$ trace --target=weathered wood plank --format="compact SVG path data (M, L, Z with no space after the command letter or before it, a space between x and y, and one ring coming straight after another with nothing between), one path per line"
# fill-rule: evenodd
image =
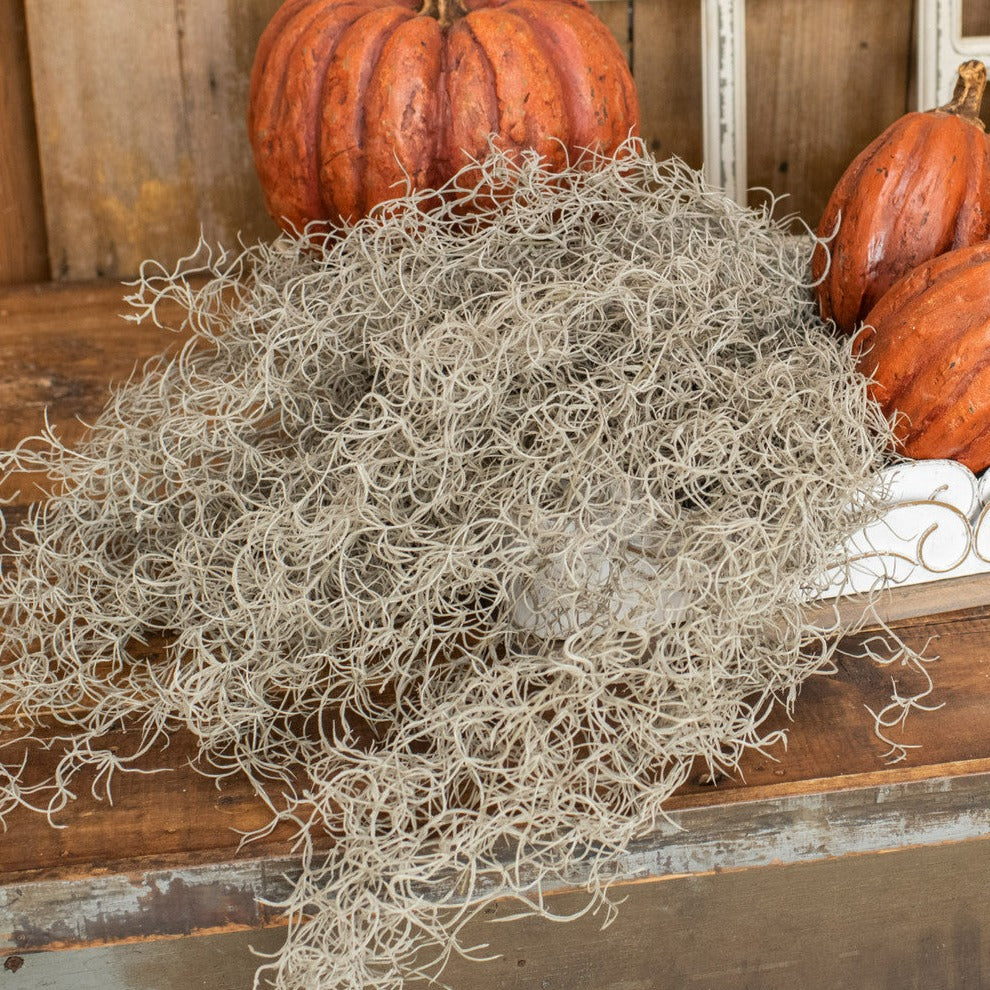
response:
M272 816L244 777L233 775L219 789L213 780L196 771L191 765L199 755L193 738L177 731L162 749L134 765L144 772L115 774L110 784L112 801L107 798L106 780L95 784L93 774L80 774L73 788L77 796L63 811L53 811L51 825L36 813L19 809L7 817L9 828L0 847L0 886L13 882L72 881L123 871L134 874L154 871L177 863L185 866L253 859L261 856L285 854L291 830L284 827L240 850L241 832L265 828ZM31 780L39 780L53 770L60 751L43 752L37 745L21 747L15 742L19 733L8 724L0 730L5 763L26 751L31 761ZM134 750L136 732L107 735L104 745L123 754Z
M860 622L868 607L867 627L877 628L882 624L895 624L900 628L912 620L952 611L990 606L990 574L981 573L956 577L942 577L936 581L896 587L871 595L859 594L838 600L831 600L809 608L808 617L825 629L833 628L838 620L846 622Z
M245 121L248 73L258 33L278 0L163 4L150 0L69 0L58 4L26 0L52 270L62 280L133 274L148 255L170 261L192 251L202 229L207 239L233 245L239 233L249 240L275 231L264 211L250 156Z
M0 953L126 942L135 939L189 935L212 931L262 928L284 921L267 903L276 901L291 893L291 879L300 873L297 859L273 856L222 863L177 866L169 869L142 869L140 864L131 865L126 874L110 873L66 880L16 883L0 886Z
M111 383L124 381L146 361L182 340L171 332L144 323L139 327L121 316L129 310L124 298L128 290L118 283L108 281L66 286L43 284L0 289L0 449L9 450L24 438L38 433L44 427L45 414L66 443L75 443L85 434L85 421L91 421L107 404ZM37 486L46 489L44 477L22 475L0 482L0 498L10 498L18 492L18 503L27 504L38 498ZM175 311L177 325L181 313Z
M621 892L623 885L787 864L807 863L880 852L981 839L990 835L990 772L797 795L671 810L670 819L628 850L612 875ZM194 864L177 857L172 864L150 866L140 860L127 863L125 873L103 870L54 879L0 882L0 951L57 948L208 931L226 927L259 927L279 920L258 901L280 899L298 874L298 862L289 855L270 854L259 858L237 858ZM581 860L548 892L581 889L587 880L587 866Z
M120 944L79 949L69 952L15 952L0 960L0 986L7 990L21 990L23 985L33 990L255 990L254 975L262 960L257 953L276 953L284 940L284 929L275 928L216 933L190 938L181 937L150 940L141 939Z
M855 0L837 0L818 4L800 0L749 0L747 7L747 81L749 129L748 173L750 186L767 188L775 195L788 197L778 207L779 215L799 214L813 227L817 225L830 192L852 158L907 108L914 5L898 0L879 0L868 4Z
M240 231L249 239L275 233L262 207L243 125L248 73L256 39L279 0L163 4L78 0L56 5L27 0L52 265L58 278L129 274L148 256L170 260L191 249L202 226L208 238L232 243ZM911 7L895 0L815 5L799 0L750 0L747 21L750 153L748 167L750 183L787 197L780 211L799 214L814 225L836 180L855 153L909 106L912 22ZM643 137L659 156L674 154L701 166L700 6L680 0L634 0L631 58L643 108ZM626 0L603 0L595 8L622 44L629 40ZM966 4L965 27L977 30L986 19L980 4Z
M678 156L697 169L702 165L702 118L701 25L700 2L685 3L681 0L634 0L632 66L641 104L642 134L647 147L659 158Z
M880 705L888 692L887 673L851 654L835 676L809 680L799 699L793 724L782 710L772 715L767 727L789 729L789 743L766 754L752 753L744 760L741 778L721 781L714 788L695 779L669 802L670 812L692 822L688 836L671 836L686 843L671 861L669 872L688 872L688 856L728 835L730 817L735 823L737 844L730 857L738 866L767 852L769 839L755 826L754 809L771 817L781 834L790 815L789 848L806 839L814 850L829 842L834 856L862 841L879 848L906 843L906 825L913 807L915 842L967 837L987 826L973 809L990 807L990 802L970 791L987 787L990 771L990 707L986 703L990 666L990 617L973 615L910 629L914 643L934 639L942 657L934 673L939 710L910 718L903 737L919 746L901 764L885 767L866 707ZM267 813L244 780L232 776L219 790L185 764L196 753L193 739L177 734L166 752L144 764L175 767L167 774L118 776L114 782L114 806L91 796L86 779L78 781L78 799L57 816L61 830L42 828L30 812L13 812L0 854L0 883L78 878L125 869L132 873L163 868L162 863L221 862L278 852L285 833L236 853L237 829L257 828L267 821ZM58 752L36 754L32 766L43 775ZM877 807L878 795L894 809L893 817ZM123 732L115 745L134 745L130 736ZM845 814L845 833L837 827ZM782 846L771 854L782 859Z
M780 794L918 780L929 774L939 776L990 770L990 618L986 609L973 609L961 617L934 618L898 631L905 642L932 658L929 671L935 686L929 701L937 710L913 713L893 738L912 747L897 765L884 765L885 746L875 735L873 718L868 709L880 710L890 698L893 677L903 692L924 687L924 676L897 663L889 669L861 655L867 643L880 655L894 656L893 644L869 632L846 641L834 675L814 677L806 681L795 704L792 721L782 706L770 715L765 728L787 730L787 744L763 756L754 752L745 759L739 776L706 788L700 776L673 801L676 807L692 802L732 801L765 794Z
M660 987L715 990L815 988L819 990L930 990L937 987L981 988L990 969L990 887L984 882L990 868L990 841L978 840L895 852L625 885L615 892L623 900L614 923L602 931L602 914L580 917L565 925L534 919L505 924L497 922L515 906L507 902L468 926L466 940L485 945L496 958L484 964L453 960L443 977L455 990L656 990ZM27 952L14 955L11 989L23 984L54 990L252 990L259 952L277 952L285 930L273 928L92 947L69 952ZM560 894L552 899L563 911L582 908L581 894Z
M990 0L966 0L962 5L962 33L964 37L977 36L990 36Z
M0 0L0 37L3 41L3 50L0 56L0 207L0 285L47 279L49 275L45 227L25 24L23 0Z
M586 916L563 925L533 919L511 924L474 924L468 933L499 958L481 965L455 960L443 975L456 990L658 990L670 987L679 990L921 990L985 986L990 963L990 887L985 883L990 865L990 841L982 841L677 879L619 887L614 894L623 899L614 922L603 931L604 914ZM553 902L562 911L581 909L580 894L563 894Z

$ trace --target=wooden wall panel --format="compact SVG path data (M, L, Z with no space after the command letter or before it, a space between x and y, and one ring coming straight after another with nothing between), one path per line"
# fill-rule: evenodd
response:
M964 36L990 36L990 0L963 0L962 11L962 32Z
M850 159L884 127L908 108L908 89L912 70L914 5L903 0L829 0L748 0L746 26L749 152L747 165L749 185L770 189L775 196L786 196L778 211L784 214L799 213L811 224L816 223L829 192ZM701 74L701 0L634 0L633 67L641 98L644 139L657 156L678 155L696 168L702 165ZM973 11L990 0L970 0L965 8L967 29L980 23ZM757 192L751 201L763 202L766 193Z
M800 213L813 227L818 222L831 189L854 156L896 118L908 109L909 68L912 51L913 5L902 0L828 0L749 0L747 7L747 77L749 142L748 185L765 187L786 198L777 209L780 214Z
M24 15L23 0L0 0L0 150L0 286L48 278L48 264L31 88Z
M0 0L0 37L23 38L22 4L26 4L52 272L59 278L129 277L147 256L169 262L194 247L201 225L207 237L230 245L240 231L248 240L276 232L263 210L244 129L247 80L256 40L280 0L177 0L169 4L145 0ZM747 0L749 183L787 197L778 209L816 223L832 186L853 155L911 104L916 3L905 0ZM595 0L595 9L628 51L641 96L644 139L657 156L678 155L695 167L702 165L700 0ZM24 58L0 62L0 135L13 151L0 160L0 192L19 182L35 194L12 197L19 214L0 231L0 283L43 277L45 232L38 228L38 188ZM990 34L990 0L963 0L963 28L967 34ZM34 210L35 228L20 214Z
M252 166L245 125L247 77L258 33L279 0L207 0L164 4L156 0L26 0L52 270L59 279L130 276L148 255L169 261L193 249L202 227L207 239L233 244L239 232L249 239L275 230L265 216Z
M634 0L633 45L633 70L640 96L643 138L656 157L678 156L697 169L702 165L702 134L701 7L700 0Z

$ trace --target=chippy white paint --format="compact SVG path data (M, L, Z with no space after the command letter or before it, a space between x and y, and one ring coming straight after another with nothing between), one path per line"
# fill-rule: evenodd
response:
M674 810L648 835L633 843L616 863L609 877L614 884L712 873L717 871L813 862L848 856L965 841L990 835L990 772L919 780L901 780L831 791L774 795L758 799ZM591 848L574 857L570 869L556 880L542 884L543 894L585 887L596 850ZM513 871L514 883L523 888L529 879L525 873ZM499 893L498 886L488 886L486 892ZM531 889L538 887L534 876Z
M0 953L46 948L53 942L66 945L85 945L113 939L112 932L144 917L145 923L141 928L149 937L188 934L212 920L199 917L192 906L186 918L173 917L177 930L162 929L160 919L148 917L148 899L152 893L180 883L190 904L195 906L197 891L221 890L238 892L257 906L238 923L256 928L265 922L263 905L286 898L299 871L299 859L290 857L246 859L181 868L100 874L61 879L0 883Z
M975 59L990 63L990 36L962 37L962 0L920 0L918 7L918 109L926 110L945 103L951 97L958 67L964 60Z
M687 809L672 814L672 821L633 847L617 868L617 879L649 878L814 861L843 856L961 841L990 834L990 811L985 802L990 793L990 774L975 774L971 776L900 782L829 792L783 796L767 800L745 801L718 807Z
M747 189L746 154L745 1L741 0L702 0L702 73L704 174L710 182L721 187L739 203L745 204Z
M823 597L875 590L879 588L931 582L941 578L990 573L990 478L978 479L967 467L949 459L908 462L889 469L878 478L878 492L889 507L879 520L854 534L844 546L844 564L830 572Z

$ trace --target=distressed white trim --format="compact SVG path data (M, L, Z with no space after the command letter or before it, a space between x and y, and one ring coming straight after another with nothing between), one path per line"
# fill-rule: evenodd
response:
M710 182L721 187L739 203L745 204L747 187L746 146L746 70L745 47L745 0L702 0L703 112L703 136L704 174Z
M930 460L909 461L883 472L877 482L877 492L889 506L881 518L851 536L844 546L845 563L828 574L830 582L822 597L856 593L980 574L990 574L990 474L978 479L968 468L954 460Z
M962 37L962 0L918 0L918 109L927 110L943 104L951 98L958 67L964 60L975 59L990 63L990 36Z

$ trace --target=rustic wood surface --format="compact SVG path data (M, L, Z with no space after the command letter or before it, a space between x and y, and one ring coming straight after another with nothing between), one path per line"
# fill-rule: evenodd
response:
M46 235L40 224L42 196L51 271L59 280L130 275L148 257L170 262L193 248L200 233L226 244L275 233L265 214L250 158L244 123L248 73L256 41L279 0L213 0L165 5L149 0L68 0L57 5L40 0L1 0L0 35L8 46L0 63L0 136L7 150L0 160L0 190L18 222L0 232L0 283L38 278ZM751 0L747 5L749 183L783 199L778 215L797 214L814 227L834 183L854 155L895 118L914 106L914 5L897 0L836 0L825 5L804 0ZM658 156L678 155L694 166L701 166L700 4L692 0L605 0L594 7L629 52L643 107L643 137ZM967 34L990 33L990 0L965 0L962 25ZM33 81L41 164L38 170L35 134L30 119L28 75ZM26 2L30 59L23 43L22 6ZM756 191L751 201L764 202L767 193Z
M891 672L905 688L912 678L857 655L860 641L851 639L835 676L813 678L804 685L791 719L781 706L768 720L766 729L785 728L788 744L746 756L737 776L709 784L703 769L669 802L670 811L685 812L756 801L781 802L834 792L907 786L904 810L910 811L911 786L932 779L943 780L990 775L990 614L980 609L909 625L898 632L905 640L939 658L932 666L936 711L914 713L895 738L912 746L906 759L892 766L884 763L885 746L875 737L868 709L882 707L889 697ZM169 773L124 775L114 778L112 806L101 790L94 797L84 779L77 787L79 798L56 818L65 829L44 829L27 811L14 812L0 851L0 883L79 878L94 874L233 860L283 852L284 830L264 845L252 844L239 850L236 830L262 827L268 815L245 780L233 776L219 790L190 766L196 755L195 740L178 732L160 756L142 761L142 768L168 767ZM53 764L58 749L47 753L31 749L31 763L40 778ZM105 743L126 752L134 737L123 732ZM9 717L0 720L0 740L10 740L17 732ZM754 834L751 842L757 851L762 843ZM6 759L19 750L8 748Z
M835 0L817 4L802 0L748 0L747 5L747 88L749 107L748 179L750 187L763 187L776 196L786 196L777 209L777 215L797 214L815 228L832 188L854 156L908 108L913 5L894 0L865 4L856 0Z
M453 963L444 975L456 990L741 990L941 990L985 987L990 961L988 931L990 840L925 849L649 882L616 888L616 897L625 897L613 926L601 931L602 917L588 916L565 925L533 920L517 924L476 924L470 933L488 942L499 958L489 964ZM580 895L564 894L555 899L561 909L580 908Z
M85 423L92 420L106 404L111 384L124 382L142 363L182 341L182 336L146 323L138 326L122 317L132 311L124 299L129 290L114 281L70 286L38 284L0 288L0 449L10 450L23 439L41 432L47 419L66 443L76 442L85 432ZM0 499L15 499L15 504L23 507L37 499L39 490L46 490L45 478L20 475L0 482Z
M964 37L985 36L990 36L990 0L965 0L962 4L962 33Z
M202 230L208 240L233 245L240 234L249 241L275 232L265 216L250 156L245 122L248 76L257 38L278 0L163 4L154 0L66 0L55 5L44 0L28 0L26 5L51 263L56 278L72 279L133 274L148 256L170 261L192 251Z
M679 0L634 0L633 16L632 68L640 100L643 138L648 148L658 157L678 156L696 169L702 166L702 135L701 4Z
M485 963L452 962L443 976L455 990L809 990L980 990L990 969L990 884L990 840L977 840L887 853L626 885L616 891L623 900L615 922L603 932L601 916L588 916L563 925L537 920L497 924L501 906L469 927L469 938L488 945L495 960ZM251 951L277 952L285 930L269 928L190 938L134 941L67 952L22 952L8 956L17 972L0 968L0 990L18 990L25 986L47 990L251 990L259 959ZM554 898L563 907L581 907L579 894Z
M0 285L42 280L49 277L46 237L27 46L23 0L0 0L0 150Z
M882 849L965 840L990 833L990 611L985 606L898 622L899 636L931 657L935 711L913 713L895 739L912 746L903 762L887 766L867 708L878 709L889 700L893 676L902 690L922 685L920 674L896 664L888 668L862 655L867 639L882 658L895 653L868 632L846 642L835 676L810 679L797 699L792 721L782 707L772 714L766 727L787 729L788 745L747 756L738 776L711 784L700 771L669 803L679 828L662 830L629 855L628 874L652 877L873 852ZM244 779L228 778L219 789L189 766L195 741L177 732L168 747L145 767L172 767L167 773L116 777L112 805L79 780L78 799L57 816L58 830L28 812L12 813L0 847L0 948L23 949L265 925L275 920L257 909L257 896L277 892L282 871L292 873L286 832L238 849L239 829L253 829L267 822L267 812ZM184 339L164 330L135 327L122 319L124 290L113 283L0 290L0 441L5 447L41 426L45 408L71 441L84 433L76 413L92 418L105 402L109 380L124 380L137 364ZM9 712L0 721L0 743L12 740L18 732ZM42 775L58 752L33 754L32 765ZM126 749L134 737L123 732L106 743ZM15 516L35 496L29 493L9 511Z

